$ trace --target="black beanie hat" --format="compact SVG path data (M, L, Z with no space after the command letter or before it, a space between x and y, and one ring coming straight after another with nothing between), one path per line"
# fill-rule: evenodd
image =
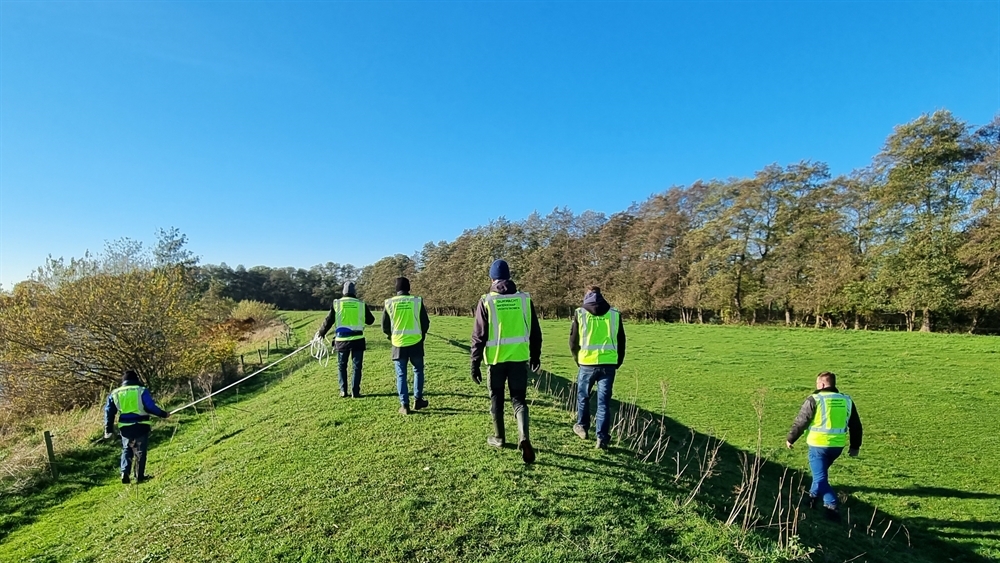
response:
M410 292L410 284L409 280L405 277L397 277L395 281L395 290L397 291Z
M137 374L134 370L128 369L123 371L122 378L122 382L133 381L138 381L139 379Z
M499 258L492 263L489 272L490 280L510 280L510 272L509 267L506 261Z

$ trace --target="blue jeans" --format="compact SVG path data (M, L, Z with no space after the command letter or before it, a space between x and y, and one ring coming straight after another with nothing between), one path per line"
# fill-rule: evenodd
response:
M404 405L409 405L409 392L407 382L407 361L412 365L414 376L414 395L415 399L419 400L423 398L424 385L424 360L422 354L410 354L403 351L406 349L400 349L399 359L393 360L397 377L397 388L400 402Z
M578 412L577 423L587 429L590 424L590 406L589 399L595 385L597 386L597 411L596 418L597 436L599 440L606 443L610 440L610 424L609 407L617 366L613 365L596 365L592 366L579 366L577 386L577 406Z
M843 451L844 447L825 447L809 446L808 455L809 464L812 474L812 484L810 490L810 496L821 497L824 505L836 508L837 504L837 497L828 479L828 471L830 467Z
M139 476L145 476L146 453L148 448L148 441L150 430L149 424L135 424L120 428L121 439L122 443L122 450L120 464L120 472L127 475L131 472L133 461L136 465L136 474ZM134 443L130 446L130 442Z
M353 359L353 376L351 393L356 394L360 394L360 385L361 381L364 350L347 350L338 352L338 367L339 383L341 392L348 393L347 382L347 376L349 359Z

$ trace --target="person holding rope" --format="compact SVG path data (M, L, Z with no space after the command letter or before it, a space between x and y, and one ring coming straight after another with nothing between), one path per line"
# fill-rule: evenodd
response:
M489 292L481 297L475 309L470 351L472 380L478 385L483 381L481 364L485 359L494 433L487 440L488 445L501 449L505 443L504 412L504 387L508 387L518 430L518 444L524 463L533 463L536 455L530 443L528 408L526 397L529 370L539 372L542 337L539 323L529 294L519 291L510 277L509 265L503 260L495 260L488 272L492 283Z
M150 414L163 418L168 418L170 414L157 407L148 390L140 382L136 372L130 369L123 372L122 386L111 392L105 406L105 440L111 437L116 415L118 419L118 427L122 442L122 451L120 465L121 483L130 484L130 475L134 462L137 484L152 477L145 474L146 456L151 423Z
M414 376L414 398L413 411L428 407L428 403L424 396L424 340L429 329L430 321L421 298L410 295L410 281L405 277L398 277L395 281L396 296L385 301L381 325L383 331L392 344L392 357L397 377L397 389L401 405L398 413L405 415L410 415L407 363L412 365Z
M338 374L340 389L340 397L348 397L347 376L349 360L353 359L353 376L351 388L351 398L361 398L360 388L364 353L366 349L366 342L364 334L364 325L371 325L376 321L368 305L356 297L356 287L354 282L348 281L343 286L343 297L333 301L330 311L314 338L319 341L323 339L331 327L335 327L334 347L338 355Z

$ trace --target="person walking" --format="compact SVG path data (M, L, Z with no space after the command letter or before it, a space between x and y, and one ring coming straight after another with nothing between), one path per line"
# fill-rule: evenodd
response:
M535 453L530 442L528 409L526 401L527 371L539 372L542 334L529 293L519 292L510 277L509 265L503 260L496 260L491 265L489 275L492 282L489 292L481 297L475 309L470 351L471 359L471 376L476 385L482 382L481 362L485 360L487 367L487 382L491 404L490 410L495 432L486 440L490 446L501 448L505 443L504 412L504 388L507 384L518 429L518 444L524 463L534 463Z
M407 363L412 364L414 399L413 410L419 410L429 405L424 396L424 342L430 323L428 315L420 297L410 295L410 281L405 277L398 277L395 281L396 296L385 301L382 317L382 330L392 342L392 357L397 377L397 389L401 406L398 412L405 415L410 414Z
M331 309L314 338L323 339L331 328L335 327L334 347L338 355L338 374L341 398L348 396L347 374L349 361L353 360L353 378L351 384L350 397L361 398L360 388L362 376L363 360L366 344L364 333L364 325L374 324L375 318L368 306L356 297L356 287L354 282L348 281L343 285L343 297L333 301Z
M104 423L105 428L104 439L110 438L117 418L117 425L122 443L122 450L120 462L120 475L122 484L129 484L134 462L136 482L140 483L152 477L145 474L146 458L151 423L150 414L163 418L168 418L170 414L157 407L148 390L140 383L137 373L131 369L123 371L122 386L112 391L106 400Z
M587 440L590 423L590 395L597 386L596 448L606 449L610 441L610 428L609 405L616 373L624 361L626 348L626 336L620 313L607 302L597 286L588 286L581 307L577 309L571 323L569 345L578 366L577 395L577 422L573 427L574 434Z
M817 376L816 389L804 402L786 438L786 445L789 450L803 433L807 433L808 458L812 476L809 506L814 509L820 499L823 503L826 518L836 521L840 519L836 494L829 482L828 472L833 463L841 454L847 443L848 433L850 437L849 456L856 457L862 444L863 430L861 420L854 402L850 396L840 393L836 386L836 375L830 372L823 372Z

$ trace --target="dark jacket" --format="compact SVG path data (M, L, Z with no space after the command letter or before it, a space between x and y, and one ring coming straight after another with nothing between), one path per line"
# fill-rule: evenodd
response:
M816 404L815 395L822 391L839 393L836 387L815 390L804 402L799 413L795 419L786 439L788 443L793 443L809 428L816 413ZM852 401L852 407L848 425L850 443L849 447L852 451L860 448L862 444L863 430L856 403Z
M486 307L482 298L477 303L474 315L474 325L471 337L471 362L473 366L479 366L482 362L488 337L488 320ZM539 365L542 345L542 334L533 303L531 303L530 310L531 319L529 341L529 363L533 365ZM498 280L492 284L490 291L505 295L509 295L517 292L517 288L514 282L510 280Z
M334 341L334 348L339 352L349 350L357 350L364 351L366 348L366 341L363 337L359 339L344 341ZM322 339L327 333L336 323L336 312L331 304L331 309L317 333ZM365 325L372 325L375 321L375 317L366 303L365 305ZM345 331L339 335L344 337L364 335L364 331Z
M589 293L585 299L582 308L593 315L601 316L607 313L611 308L611 306L600 293ZM574 360L577 360L579 351L580 351L578 318L575 313L572 319L569 340L569 344ZM619 323L617 337L617 347L618 357L616 366L620 368L625 359L626 345L626 336L621 315L619 315Z
M104 411L105 411L104 424L106 433L111 433L115 426L115 418L118 413L118 410L113 400L113 396L109 394L106 403ZM141 395L142 404L147 413L163 418L169 415L156 405L147 389L143 388ZM121 423L136 423L149 421L151 417L142 415L127 413L129 414L121 414L119 418ZM121 386L142 385L138 380L125 380Z
M401 349L407 357L417 356L422 358L424 350L424 340L429 329L430 321L422 300L420 301L420 323L422 335L420 341L413 345L400 348L393 345L391 360L397 360L401 358ZM383 309L381 323L382 329L387 338L391 339L392 331L392 322L387 310ZM399 291L395 294L398 296L404 295L409 297L409 292Z

